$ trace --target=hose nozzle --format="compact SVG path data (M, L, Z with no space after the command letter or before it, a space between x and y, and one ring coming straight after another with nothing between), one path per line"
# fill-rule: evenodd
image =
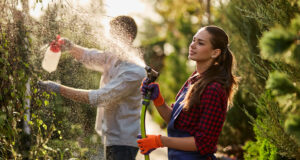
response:
M147 83L149 84L155 81L159 75L159 72L155 71L155 70L148 66L146 66L145 69L147 73L147 77L148 81Z

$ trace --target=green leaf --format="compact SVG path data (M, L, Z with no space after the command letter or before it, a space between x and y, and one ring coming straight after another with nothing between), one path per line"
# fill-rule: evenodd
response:
M39 99L37 99L36 102L39 107L43 104L41 100Z
M45 130L47 130L47 126L48 125L44 124L42 125Z
M32 121L28 121L28 124L31 126L33 126L33 122Z
M40 119L35 120L37 121L38 126L41 126L43 123L44 122Z
M14 98L15 97L15 93L13 92L11 92L11 97Z
M45 100L44 103L45 106L48 106L49 105L49 101L47 100Z
M2 125L5 121L7 118L5 114L1 114L0 117L0 123L1 127Z

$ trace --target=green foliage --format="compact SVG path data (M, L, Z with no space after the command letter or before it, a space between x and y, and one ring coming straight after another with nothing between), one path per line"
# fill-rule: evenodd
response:
M289 2L290 2L292 6L296 6L296 5L300 6L300 1L296 0L289 0Z
M262 38L260 41L260 47L262 50L262 56L267 59L272 60L277 59L281 59L288 63L296 64L300 62L299 50L299 46L300 46L297 41L298 41L299 37L300 21L300 16L298 16L290 23L292 24L288 27L279 26L275 28L272 28L272 30L264 33Z
M165 66L159 79L159 82L163 84L169 84L167 85L162 85L161 87L163 92L161 93L165 96L164 97L167 102L174 102L177 93L181 88L183 84L187 79L191 71L187 68L186 64L187 62L186 58L181 55L177 55L174 53L166 57L164 62ZM176 72L170 72L169 70L178 71Z
M263 140L263 141L260 147L260 155L259 159L264 160L276 160L277 154L276 147L273 146L275 145L270 144L267 140Z
M300 157L300 152L299 125L300 125L298 116L299 118L300 111L299 107L300 103L299 94L299 79L292 78L292 74L288 76L280 72L276 72L271 74L267 82L266 88L267 87L273 90L272 94L277 96L276 100L280 105L280 106L285 113L285 118L282 123L282 127L287 133L291 135L291 140L295 142L296 149L294 149L295 155L292 156L298 158ZM275 39L273 34L278 32L282 32L286 29L281 26L270 29L269 33L265 33L262 39L261 44L262 49L267 48L266 41L271 42L268 44L276 44L281 43L288 44L289 47L284 47L287 49L283 49L278 52L278 56L284 57L284 62L298 69L299 69L298 64L299 63L298 58L299 54L298 49L300 45L297 40L299 36L300 25L300 16L296 16L291 22L291 25L287 27L290 33L289 39L281 38L279 42L278 39ZM274 54L277 50L269 47L269 51L268 55ZM269 56L265 57L272 61L275 59ZM278 37L285 37L282 34Z
M259 148L260 144L257 143L259 142L247 141L243 147L243 148L245 151L244 155L243 155L245 160L259 159Z
M37 86L37 80L52 80L61 82L74 87L83 88L97 88L101 74L95 72L89 71L69 56L63 55L60 62L57 72L49 74L42 70L41 66L42 56L48 43L55 38L57 34L67 35L72 33L72 29L80 28L71 38L79 38L80 44L84 42L87 47L95 46L94 39L83 34L83 29L88 35L91 30L87 23L82 25L83 21L73 17L72 24L79 20L78 26L73 25L69 26L65 24L57 18L64 11L60 11L55 4L49 6L44 16L38 21L31 18L27 12L16 9L17 1L5 1L0 3L0 8L3 9L0 16L0 66L1 70L0 74L1 88L0 100L1 104L0 115L0 159L67 159L75 157L81 159L90 159L93 155L97 155L97 149L104 149L99 147L100 139L95 137L93 127L95 115L94 109L87 105L75 103L51 93L41 92ZM28 123L30 129L30 133L25 132L24 127L24 123ZM19 4L26 8L27 1L23 1ZM73 69L78 67L78 71ZM26 92L31 90L31 94ZM85 79L82 78L84 74Z
M298 144L300 144L300 117L298 115L294 114L293 114L289 116L285 122L285 128L288 133L292 135L294 135L297 140Z
M277 154L289 158L295 158L300 155L298 151L299 147L292 135L288 134L284 129L283 126L286 116L282 112L279 105L275 100L270 91L266 91L260 98L256 100L258 109L258 116L256 119L248 114L251 119L252 123L254 126L257 139L266 140L271 146L270 151L267 149L266 151L264 147L260 153L259 151L259 156L264 157L265 154L269 155L269 153L262 152L265 151L271 152L272 148L276 149ZM257 147L263 147L264 143L256 142ZM251 147L247 150L245 155L251 154Z
M273 71L275 72L270 73L269 78L266 83L266 88L272 90L273 95L279 95L277 96L288 94L296 93L299 95L300 93L298 88L291 82L286 74L277 71Z
M252 159L261 160L279 160L279 156L277 155L277 151L276 147L269 142L265 139L259 139L255 142L251 141L247 141L243 148L246 152L244 155L244 159L247 160L254 160Z
M260 45L261 43L262 52L261 52L264 58L269 58L273 57L277 54L284 52L289 49L295 38L294 36L289 30L287 31L280 28L279 28L275 30L272 30L272 32L266 32L261 40ZM268 55L263 55L265 54L270 54Z
M0 46L1 58L0 56L1 73L0 77L1 81L1 108L0 113L1 117L0 142L0 146L1 158L6 159L15 159L48 157L48 152L45 151L46 145L52 134L56 129L52 123L45 123L37 113L40 110L47 104L49 95L45 93L38 93L36 86L37 74L33 72L32 65L29 61L32 47L32 40L29 35L29 31L25 22L26 16L12 6L8 7L2 11L0 18ZM32 136L25 132L23 128L26 121L31 129ZM31 115L27 114L28 108L27 99L31 102L30 106L32 110ZM32 90L32 95L27 94L27 90ZM9 4L2 2L1 7ZM32 117L31 121L27 121L28 116Z
M224 12L226 16L220 15L216 20L228 31L231 38L231 45L230 47L236 56L238 64L238 72L242 78L238 92L234 100L237 106L243 106L254 122L257 116L258 122L253 123L259 132L255 132L257 141L247 143L251 144L246 150L245 155L255 154L256 159L269 156L271 152L267 150L260 150L265 143L261 143L264 141L273 146L278 154L286 156L285 151L289 150L294 152L294 157L298 155L297 144L293 135L284 128L285 120L292 114L299 113L294 111L298 108L297 92L298 92L297 86L299 78L298 73L300 69L296 66L298 54L293 54L298 52L297 38L299 29L293 29L298 25L296 15L300 12L298 3L294 1L277 0L265 1L255 0L251 1L241 0L232 0L220 8ZM249 94L258 95L265 94L266 89L270 89L272 94L272 99L263 105L256 104L255 96L249 96ZM233 123L228 116L233 116L228 114L227 118L229 123L224 125L223 131L237 133L225 127L231 127ZM261 109L255 114L251 107L265 108L265 110ZM289 140L293 140L296 147L289 146ZM262 59L260 53L264 56L269 59ZM279 120L279 118L281 123L273 124ZM283 146L290 149L285 150ZM273 101L277 102L275 104L271 103ZM272 129L267 129L270 125ZM277 29L272 30L273 26ZM277 106L277 110L273 108ZM277 139L281 139L280 143ZM288 80L285 75L288 75Z

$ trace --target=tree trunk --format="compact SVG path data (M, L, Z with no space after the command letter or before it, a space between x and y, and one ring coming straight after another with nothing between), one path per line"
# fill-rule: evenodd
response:
M208 0L207 1L206 11L207 13L207 20L208 24L211 24L210 9L210 2L212 1Z

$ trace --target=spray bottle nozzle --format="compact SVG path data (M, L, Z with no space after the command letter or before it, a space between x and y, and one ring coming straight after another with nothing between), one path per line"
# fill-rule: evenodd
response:
M50 50L55 53L58 53L60 50L61 46L64 42L63 40L62 42L60 35L57 35L56 40L53 40L50 44Z
M147 81L148 84L154 82L157 78L159 76L159 72L155 71L155 70L148 66L146 66L145 69L147 73L147 75L148 83Z

